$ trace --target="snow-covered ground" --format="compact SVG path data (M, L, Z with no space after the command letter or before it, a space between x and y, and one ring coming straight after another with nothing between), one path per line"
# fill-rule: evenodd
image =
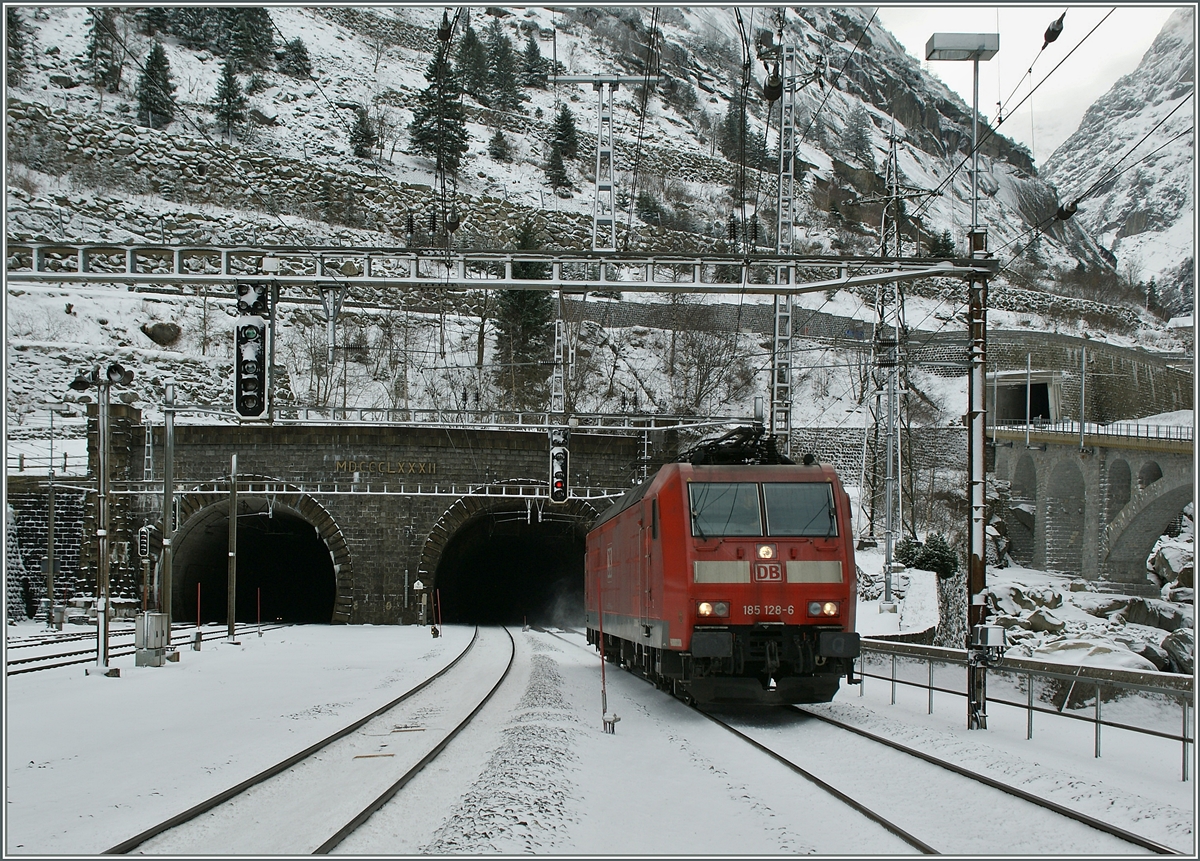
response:
M455 739L424 785L414 781L408 803L421 809L416 830L388 832L399 811L377 813L376 845L344 844L341 851L396 854L886 854L907 849L850 831L813 828L813 804L795 798L805 784L781 769L754 768L750 751L665 694L623 672L607 673L608 708L622 717L615 734L603 733L600 712L600 662L577 635L514 630L518 646L515 684L481 712L478 728ZM470 638L470 628L449 626L438 640L423 627L300 626L240 636L239 646L218 641L161 668L133 668L133 657L113 659L121 677L86 676L81 666L8 678L6 689L6 856L95 854L259 771L383 704L451 659ZM1039 717L1034 739L1025 739L1024 715L993 707L987 731L967 731L962 699L940 694L934 714L928 716L924 691L902 692L892 706L887 684L869 679L864 690L845 685L825 710L879 734L883 733L1171 845L1185 854L1193 851L1194 781L1180 781L1179 747L1158 740L1106 730L1103 758L1095 759L1089 724ZM535 767L513 758L515 737L561 750ZM665 814L672 798L687 798L688 809L704 814L684 824ZM1005 830L1020 823L993 823L996 855L1005 854ZM930 826L947 813L944 801L929 799ZM9 637L34 635L37 622L8 626ZM1063 846L1063 855L1087 854L1087 846ZM778 732L804 733L800 724Z

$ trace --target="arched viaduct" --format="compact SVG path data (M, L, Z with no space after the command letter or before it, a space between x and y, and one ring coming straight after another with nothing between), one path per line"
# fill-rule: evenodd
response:
M1154 544L1194 496L1193 441L1086 434L1081 448L1078 434L1031 431L1027 447L1024 431L997 429L995 477L1010 482L1011 503L1004 515L1014 558L1028 566L1074 574L1089 580L1107 582L1131 592L1150 590L1144 563Z

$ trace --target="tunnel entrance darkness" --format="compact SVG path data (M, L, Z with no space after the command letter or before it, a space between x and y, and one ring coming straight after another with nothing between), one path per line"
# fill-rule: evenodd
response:
M250 623L258 619L258 602L260 597L262 622L331 623L334 609L336 584L331 554L313 525L301 517L277 507L272 511L239 514L237 546L236 621ZM193 621L197 615L197 584L199 588L199 612L201 623L227 621L228 543L228 507L212 506L177 546L173 562L174 580L173 618L177 621Z
M442 552L435 573L435 585L440 595L442 622L486 625L527 623L543 626L584 625L583 588L586 526L576 520L556 519L531 520L524 510L517 512L490 512L474 518L457 530Z

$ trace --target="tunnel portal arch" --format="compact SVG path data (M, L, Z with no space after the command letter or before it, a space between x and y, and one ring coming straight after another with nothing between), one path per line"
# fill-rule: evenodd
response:
M572 498L563 504L554 504L541 497L518 495L521 487L542 487L542 482L517 481L509 483L515 491L513 497L463 496L454 501L432 527L423 547L418 573L432 606L440 600L442 621L482 624L537 624L548 625L583 624L583 567L586 532L601 508L607 507L610 501Z
M292 486L265 477L239 475L237 620L250 622L258 616L260 598L262 619L307 623L349 623L352 604L353 571L347 545L337 522L319 502ZM173 537L171 612L174 620L193 620L198 612L202 621L226 620L229 499L227 492L196 488L177 492L178 526ZM162 520L155 524L150 543L161 553Z

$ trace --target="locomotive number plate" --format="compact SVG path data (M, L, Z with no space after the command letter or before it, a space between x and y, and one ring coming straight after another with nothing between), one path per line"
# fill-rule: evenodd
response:
M757 582L782 582L783 578L782 564L778 562L756 562L753 567L753 579Z
M748 616L755 617L762 615L777 617L781 617L785 615L791 616L795 614L795 609L794 605L771 605L743 605L743 613Z

